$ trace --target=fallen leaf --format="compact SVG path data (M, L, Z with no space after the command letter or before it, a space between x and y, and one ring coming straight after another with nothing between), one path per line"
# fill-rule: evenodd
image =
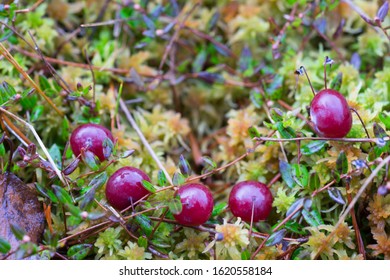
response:
M12 173L7 173L3 174L0 174L0 236L9 242L11 246L11 251L16 250L21 242L14 235L11 230L11 224L16 224L22 228L30 238L31 242L38 243L40 240L44 230L45 222L44 214L42 205L39 201L35 189L27 185L15 175ZM10 255L9 259L14 258L14 255Z

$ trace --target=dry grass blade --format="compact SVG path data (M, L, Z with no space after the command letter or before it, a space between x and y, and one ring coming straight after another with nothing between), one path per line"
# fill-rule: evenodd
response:
M164 173L170 184L173 185L173 182L169 174L156 154L148 142L129 111L125 103L121 98L119 102L122 110L124 112L127 119L138 135L140 139L145 146L149 153L152 157L158 166Z
M52 167L54 171L63 184L66 186L68 185L62 174L56 165L50 154L33 126L27 122L15 115L0 107L0 111L5 114L9 115L12 118L20 122L28 128L33 134L43 152L46 156Z

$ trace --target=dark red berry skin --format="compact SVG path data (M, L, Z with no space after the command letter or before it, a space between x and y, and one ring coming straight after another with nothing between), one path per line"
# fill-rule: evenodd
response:
M252 206L254 210L253 218L253 222L257 222L261 220L265 220L271 212L273 199L272 195L268 187L262 183L255 181L243 181L236 184L233 188L230 193L229 200L229 207L231 211L235 217L240 217L244 221L250 223L252 215Z
M173 216L180 224L188 226L196 226L204 224L210 217L213 209L213 198L211 193L209 189L205 186L201 184L197 183L192 183L181 186L177 192L180 198L182 205L182 212Z
M113 207L119 210L122 210L128 207L149 193L149 191L144 188L142 184L142 179L150 182L150 178L144 172L137 168L131 167L124 167L119 169L114 173L110 177L107 182L105 191L107 200Z
M79 156L82 148L88 146L88 150L95 154L101 161L105 160L103 149L103 141L107 138L114 142L113 134L106 128L100 125L96 124L84 124L77 127L72 133L70 139L70 145L73 152L75 156Z
M325 89L317 93L313 99L310 106L310 116L315 128L317 134L322 137L335 138L343 138L348 134L352 126L352 115L347 102L343 95L336 91L331 89Z

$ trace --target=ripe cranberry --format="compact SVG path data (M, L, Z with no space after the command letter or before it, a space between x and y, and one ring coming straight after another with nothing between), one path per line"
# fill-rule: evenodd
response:
M252 212L253 207L253 222L257 222L260 220L265 220L271 212L273 198L271 193L268 187L262 183L255 181L243 181L236 184L231 191L229 198L229 207L234 216L239 217L243 220L247 222L251 222Z
M109 203L115 208L119 210L122 210L139 200L150 192L144 188L142 184L142 180L146 180L150 182L150 178L144 172L139 169L132 167L124 167L119 169L113 174L109 178L106 185L106 197Z
M213 208L213 198L211 193L207 187L201 184L197 183L192 183L181 186L177 192L180 198L182 205L182 212L173 216L180 224L190 226L195 226L200 225L204 223L208 220L211 215Z
M352 127L352 117L350 109L346 100L339 92L331 89L324 89L316 94L311 103L310 108L310 115L315 127L315 129L319 136L334 138L341 138L346 136Z
M71 148L73 152L76 156L79 156L82 148L86 148L97 156L101 162L105 160L103 149L103 141L107 138L114 142L113 134L106 128L100 125L94 124L83 124L76 128L72 133L70 138L70 142Z

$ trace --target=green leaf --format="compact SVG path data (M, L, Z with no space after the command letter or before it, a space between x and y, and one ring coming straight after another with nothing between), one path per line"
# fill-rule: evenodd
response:
M207 55L207 51L203 49L196 55L195 59L192 64L192 71L195 73L202 71L205 61L206 63Z
M280 109L276 108L271 108L270 113L271 117L275 122L279 122L283 121L283 116L284 114Z
M6 254L10 251L11 247L10 243L4 239L0 236L0 253L5 254Z
M379 117L380 121L384 124L387 130L390 130L390 113L384 111L379 113Z
M181 213L182 211L182 203L178 194L175 198L171 199L168 203L168 207L172 214L176 215Z
M152 233L153 229L152 223L150 219L146 216L142 214L140 215L136 215L134 218L136 222L141 228L144 234L145 234L148 236Z
M281 134L282 138L286 139L295 138L296 136L296 134L294 130L290 127L284 127L282 122L277 122L275 125L280 134Z
M52 88L49 81L48 80L45 76L41 75L39 75L39 82L40 88L44 91L51 90Z
M10 227L12 232L16 238L18 240L22 240L25 235L26 235L26 231L21 227L18 224L12 223L11 222Z
M99 169L99 163L98 165L99 160L97 156L95 154L88 150L81 152L81 155L82 159L87 166L94 171L98 171Z
M348 160L346 156L344 151L341 151L336 161L336 169L339 174L344 174L348 173Z
M309 186L310 190L315 191L313 190L317 190L320 186L321 184L320 179L318 173L314 172L310 174L309 179Z
M319 151L326 145L326 141L322 140L317 140L319 141L313 141L308 144L301 147L301 153L304 155L310 155L315 153Z
M54 192L49 189L47 189L41 186L40 184L36 183L35 182L35 186L39 193L48 198L54 203L58 203L58 200Z
M173 176L173 185L176 186L180 186L184 184L185 183L185 179L187 179L179 172L175 172Z
M302 211L302 215L307 223L311 226L316 227L322 224L324 223L319 215L318 211L315 211L313 210L309 212L308 210L304 209Z
M33 122L37 120L43 115L44 111L44 106L42 105L38 105L34 107L31 113L31 118L29 119Z
M67 255L70 259L75 260L81 260L85 258L89 253L91 250L93 246L90 244L78 244L70 247L67 252Z
M51 156L55 163L58 168L61 169L62 167L62 155L60 150L57 144L54 144L50 147L49 152L50 156Z
M261 135L259 131L258 131L256 127L252 126L250 128L249 126L248 133L250 137L250 138L254 139L252 138L257 138L261 137Z
M72 204L73 202L72 198L68 192L63 188L59 186L55 185L52 185L54 192L60 202L64 204Z
M273 246L281 242L283 239L287 231L285 230L287 229L282 229L270 235L265 244L267 246Z
M146 180L142 180L142 186L147 190L152 193L155 193L156 191L155 186L150 182Z
M145 248L146 249L148 245L148 239L146 237L142 236L140 236L137 241L138 246L141 247Z
M250 260L251 256L250 252L248 250L244 250L243 252L242 250L241 256L241 260Z
M307 233L303 228L303 226L299 223L293 220L288 220L290 221L287 221L284 227L289 231L295 233L299 234L300 235L306 235Z
M211 216L213 217L218 216L220 214L227 208L228 204L225 202L220 202L222 203L218 203L214 206Z
M81 191L82 195L82 200L80 204L80 208L83 209L92 202L95 197L95 194L98 189L103 186L105 182L106 182L108 177L106 172L102 172L93 178L88 185L89 186Z
M88 187L92 188L96 190L103 186L106 181L107 181L108 177L107 172L103 172L95 176L90 182L88 186Z
M250 91L250 99L253 104L256 108L262 108L263 102L263 97L256 89Z
M207 173L217 168L217 164L209 157L207 156L203 156L202 158L202 162L204 167L202 171L202 175L203 174Z
M280 160L279 163L279 169L282 176L282 178L289 188L293 188L295 185L294 178L293 180L292 173L292 169L290 164L282 160Z
M309 174L305 165L301 164L292 164L292 177L297 184L302 187L306 187L308 185L309 175Z
M1 157L5 156L6 152L5 148L3 143L0 143L0 155Z
M168 181L164 172L162 171L164 170L159 170L157 176L158 186L162 187L167 185Z
M80 218L81 216L82 210L78 207L72 204L68 203L66 204L65 205L65 206L70 213L75 217Z

